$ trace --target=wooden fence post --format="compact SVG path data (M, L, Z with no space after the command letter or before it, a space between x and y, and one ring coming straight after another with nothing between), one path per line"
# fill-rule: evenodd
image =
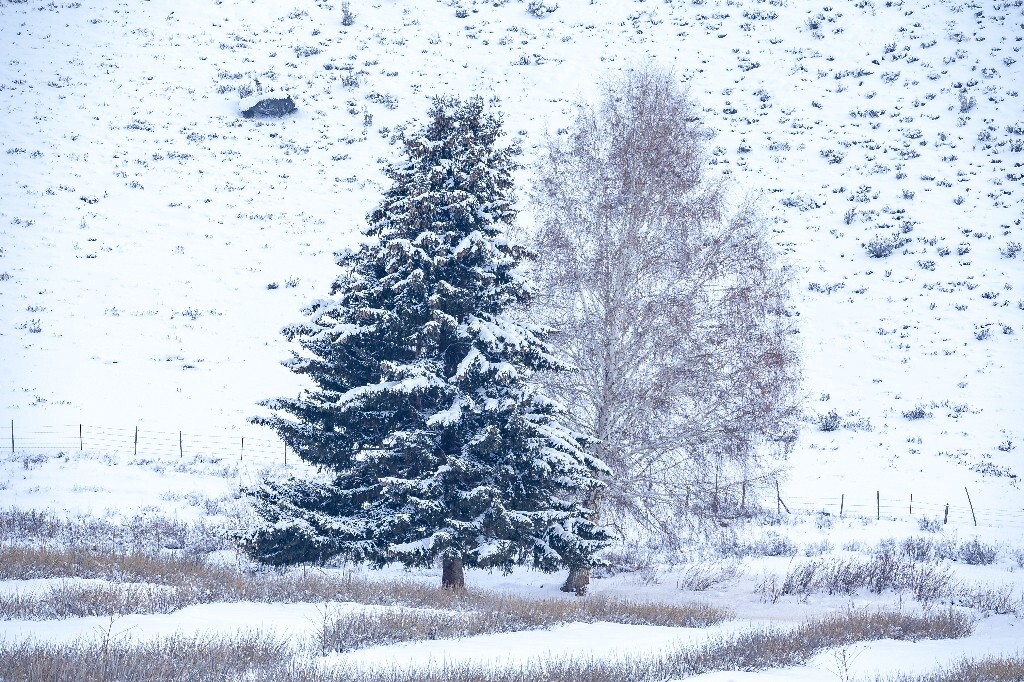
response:
M179 429L179 458L183 458L183 442L182 433Z
M943 524L946 525L948 521L949 503L945 503L944 517Z
M80 422L79 429L80 447L80 451L84 450L83 430L83 426Z
M876 491L876 520L880 520L880 491Z
M776 478L777 502L777 511L780 504L787 512L787 514L791 513L786 504L781 500L781 496L777 479ZM777 513L781 514L780 509Z
M975 513L971 499L968 491L965 485L965 492L967 496L971 511L974 524L975 527L977 527L977 521Z
M845 494L841 494L840 515L841 519L843 516L844 510Z
M286 442L284 445L284 463L286 467L287 465L287 453L288 449L287 444Z
M910 497L909 513L912 517L913 511L913 495L911 492Z
M244 456L244 437L242 437L241 440L241 444L240 461L242 461Z
M13 455L15 451L14 423L14 419L11 422L11 451Z
M137 456L138 436L138 426L136 426L135 429L134 444L133 455Z

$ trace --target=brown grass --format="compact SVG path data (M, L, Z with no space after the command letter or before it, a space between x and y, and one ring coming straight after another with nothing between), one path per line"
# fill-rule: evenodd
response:
M0 645L0 678L7 682L175 682L237 679L247 671L270 671L281 667L281 662L292 659L294 652L288 645L258 636L207 641L180 637L166 638L143 643L125 642L101 637L95 643L43 644L31 642L12 645Z
M1016 656L1002 657L993 657L977 660L964 660L952 666L921 675L904 675L892 677L877 677L875 682L1024 682L1024 655L1018 653Z
M31 682L94 681L156 682L205 679L295 682L534 682L542 679L569 682L651 682L720 670L752 670L801 664L823 649L859 641L882 638L919 639L964 637L971 632L973 622L953 611L917 616L901 613L877 613L857 612L811 621L791 630L766 629L720 637L695 648L679 648L661 656L613 660L570 658L531 661L516 667L493 669L477 665L441 666L415 671L339 668L323 670L307 663L309 654L262 637L201 641L177 638L138 644L101 636L95 641L64 645L32 643L0 646L0 670L6 671L4 679ZM900 678L891 682L946 682L950 680L1021 680L1013 675L1022 668L1020 660L964 664L957 671L986 671L1011 677L946 677Z
M546 627L560 623L605 621L643 625L699 627L715 624L732 616L728 611L702 603L672 604L637 602L599 596L534 599L479 590L449 591L410 581L380 581L316 570L268 571L249 573L228 567L208 566L192 558L113 554L77 549L63 550L46 548L0 547L0 578L78 577L101 578L117 583L150 583L170 589L124 584L100 586L58 585L41 594L0 596L0 618L49 618L136 613L166 613L199 603L246 601L280 603L341 601L378 605L396 605L455 611L471 611L501 616L475 616L475 628L500 627L498 631ZM462 636L457 626L453 631L453 636Z

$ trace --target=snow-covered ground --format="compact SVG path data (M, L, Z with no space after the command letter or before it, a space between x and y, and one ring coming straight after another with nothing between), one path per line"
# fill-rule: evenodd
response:
M15 447L0 457L0 507L53 510L70 516L147 513L195 520L244 514L236 491L268 470L284 471L284 449L273 435L247 423L261 399L298 392L297 379L278 364L290 351L278 332L334 278L332 252L352 244L384 185L381 164L396 158L395 127L422 116L434 94L496 96L511 137L523 144L522 225L529 229L529 167L545 138L571 125L575 102L593 100L599 81L648 60L676 70L716 132L710 162L731 180L735 197L758 196L785 258L794 266L805 372L806 420L778 484L794 520L777 530L802 548L828 541L837 557L846 545L917 535L920 516L950 521L938 535L1000 544L1006 549L992 566L955 566L965 581L1022 588L1022 570L1011 556L1024 529L1024 355L1024 188L1024 12L1019 1L861 0L820 6L799 0L562 1L555 12L535 17L523 2L353 2L354 24L343 27L340 8L324 3L42 2L0 2L0 444ZM893 605L896 595L763 602L754 589L766 571L784 572L791 558L747 558L735 584L696 595L675 589L672 567L598 580L594 590L671 600L697 597L732 607L743 622L786 622L845 607ZM357 654L415 661L445 658L445 650L528 657L583 641L597 653L662 647L661 633L598 624L482 637L478 647L426 641ZM1020 620L1004 615L982 620L974 637L956 642L856 644L856 672L923 670L965 653L1018 650ZM229 629L265 620L300 636L315 605L190 606ZM283 119L242 119L239 92L257 83L291 93L299 110ZM556 578L520 571L510 576L470 575L479 586L533 593L553 591ZM837 662L824 653L806 671L705 675L706 680L820 679ZM97 623L2 623L5 633L87 633ZM132 617L133 633L201 622L184 613ZM907 240L885 258L871 258L863 246L877 236Z

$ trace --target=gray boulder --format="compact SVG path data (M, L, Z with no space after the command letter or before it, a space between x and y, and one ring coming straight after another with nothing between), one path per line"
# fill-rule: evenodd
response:
M266 93L244 98L240 103L241 112L244 118L265 117L282 117L295 111L296 106L291 96L286 93Z

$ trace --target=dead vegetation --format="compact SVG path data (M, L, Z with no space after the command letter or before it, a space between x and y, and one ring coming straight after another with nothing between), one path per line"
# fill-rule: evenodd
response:
M863 559L831 557L793 563L781 578L773 574L766 575L755 588L764 602L775 603L783 596L807 597L812 594L851 595L863 590L876 594L890 591L907 594L926 606L944 602L975 609L984 614L1007 614L1024 613L1024 601L1017 597L1012 586L972 585L957 579L949 566L934 560L916 561L912 555L883 547L871 557Z
M971 634L973 620L953 610L918 616L900 612L853 612L810 621L792 629L766 629L716 637L701 645L677 648L658 656L612 660L572 658L535 661L499 670L481 665L436 666L428 670L370 669L345 666L330 667L309 663L297 648L259 636L203 641L178 637L139 643L106 634L91 642L60 644L32 642L0 646L0 669L7 671L7 678L30 682L76 680L103 680L169 682L184 679L243 679L255 681L352 682L530 682L543 679L576 682L651 681L685 677L717 670L753 670L801 664L821 650L854 642L887 638L906 640L958 638ZM1019 670L1019 661L988 664L990 669ZM965 677L956 679L1021 679L1017 677ZM942 682L953 677L929 677L926 682Z
M951 666L921 675L903 675L892 677L877 677L875 682L1024 682L1024 656L1018 655L1011 657L992 657L975 660L965 659Z
M702 627L730 618L728 611L701 603L673 604L638 602L604 597L532 599L477 590L449 591L411 581L376 581L339 571L307 570L246 572L232 567L207 565L191 558L112 554L78 549L65 550L45 548L0 547L0 579L83 577L110 580L110 585L57 584L42 592L0 596L0 617L30 619L145 613L168 613L198 603L249 601L267 603L342 602L501 614L498 618L478 619L476 628L497 627L497 631L548 627L557 623L606 621L642 625Z

